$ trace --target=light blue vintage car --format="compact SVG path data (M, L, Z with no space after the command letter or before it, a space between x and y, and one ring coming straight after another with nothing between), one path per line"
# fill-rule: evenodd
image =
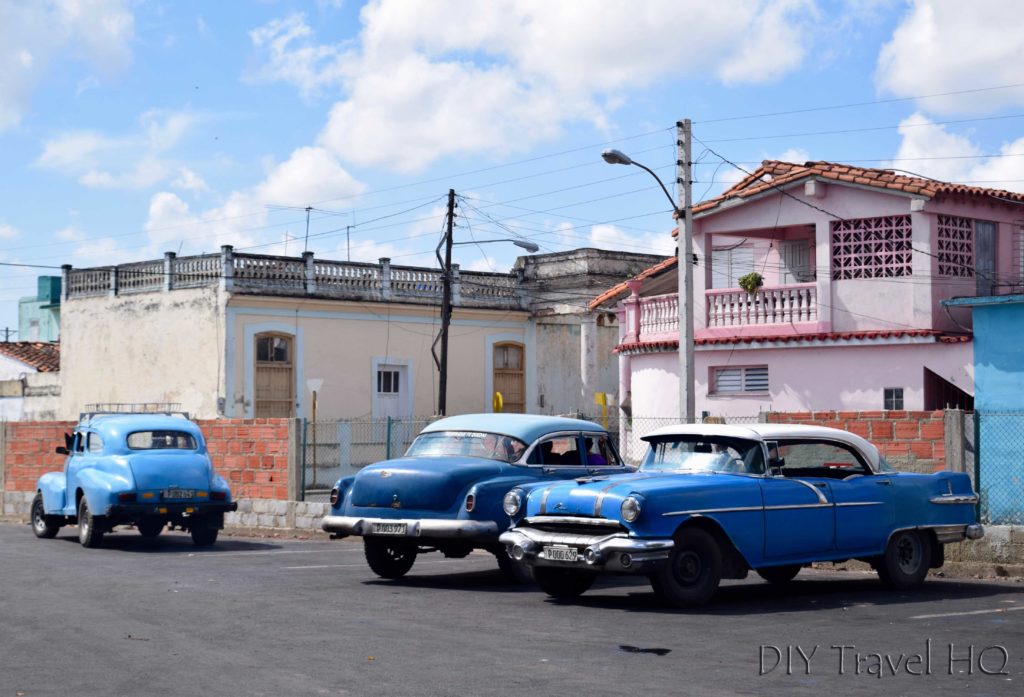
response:
M628 471L613 448L607 433L596 423L567 418L513 414L474 414L444 418L428 426L414 440L404 457L367 466L354 475L340 479L332 490L330 514L322 520L322 528L334 537L363 536L366 559L371 569L382 578L397 579L408 573L420 553L437 551L450 558L466 557L473 549L484 549L496 554L499 567L511 580L524 580L524 568L510 559L497 537L510 524L502 509L503 496L514 487L534 482L549 482L568 478L612 475Z
M751 569L771 583L789 582L810 562L858 559L869 562L888 585L906 589L922 583L929 569L943 565L945 544L984 536L974 511L978 500L967 474L947 472L921 474L894 472L875 447L860 437L842 430L813 426L759 424L746 426L684 425L660 429L643 438L650 446L638 473L615 476L590 476L572 481L512 488L503 504L515 527L499 536L512 557L533 567L534 579L551 596L570 599L586 591L600 572L638 574L648 576L656 593L676 607L696 606L711 600L722 578L744 578Z
M62 526L77 524L81 544L87 547L98 547L104 534L119 525L134 525L145 538L156 538L167 525L189 531L196 546L211 546L216 540L225 512L236 510L227 482L214 471L200 428L183 414L94 414L84 414L73 434L65 434L65 445L56 448L57 453L67 456L64 471L46 473L39 478L31 510L31 524L36 537L53 538Z

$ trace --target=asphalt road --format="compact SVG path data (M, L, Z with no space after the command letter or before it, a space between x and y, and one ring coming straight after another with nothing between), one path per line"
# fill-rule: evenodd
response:
M696 611L670 611L659 605L646 583L617 577L604 580L575 603L556 603L538 591L504 584L491 555L480 553L459 561L426 554L402 582L378 581L366 567L359 541L289 540L224 537L211 550L197 550L185 534L165 534L154 548L131 530L107 537L103 549L83 549L71 527L54 540L36 540L27 525L0 524L0 697L35 697L45 695L519 695L822 695L825 689L847 694L1019 695L1024 684L1024 583L933 579L916 592L886 592L871 573L806 570L785 590L753 578L726 583L712 605Z

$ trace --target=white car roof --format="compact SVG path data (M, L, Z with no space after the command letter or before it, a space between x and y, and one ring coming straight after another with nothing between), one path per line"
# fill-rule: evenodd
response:
M785 439L818 439L838 441L854 448L864 456L872 470L877 471L879 463L879 453L875 446L860 436L844 430L814 425L790 424L753 423L740 425L702 424L680 424L660 428L642 436L643 440L678 435L714 435L763 441L771 441Z

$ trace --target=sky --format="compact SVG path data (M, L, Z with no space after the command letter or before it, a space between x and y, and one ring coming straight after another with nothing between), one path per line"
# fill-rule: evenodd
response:
M1024 4L1013 0L714 0L238 0L214 3L197 0L0 0L0 327L18 328L18 299L35 295L38 275L58 275L61 264L83 268L216 251L227 243L240 252L297 256L307 249L320 258L436 267L449 188L458 193L455 260L464 269L507 272L522 251L507 240L525 237L549 253L585 247L673 254L671 203L647 171L603 163L600 151L614 147L654 170L676 197L676 121L693 121L694 201L712 197L767 159L842 162L1024 192Z

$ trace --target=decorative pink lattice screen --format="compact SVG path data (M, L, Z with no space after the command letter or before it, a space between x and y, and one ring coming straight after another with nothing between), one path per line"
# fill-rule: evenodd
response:
M937 251L938 265L938 275L945 277L962 277L969 278L974 277L974 240L973 223L971 219L956 216L938 215Z
M833 221L831 225L832 247L832 278L836 280L910 276L912 272L911 220L909 215Z

